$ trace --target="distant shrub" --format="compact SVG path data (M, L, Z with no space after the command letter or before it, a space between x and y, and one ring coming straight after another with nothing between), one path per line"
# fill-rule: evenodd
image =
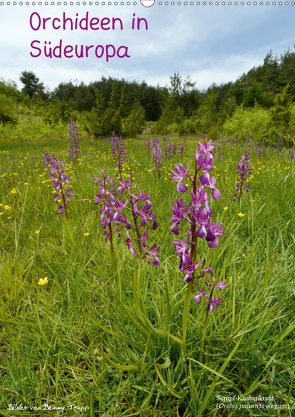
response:
M71 116L71 111L69 105L63 100L58 102L53 101L43 107L42 112L41 114L44 121L50 125L55 125L60 123L64 124L68 124L70 120Z
M15 124L17 120L16 119L16 112L17 108L16 107L14 98L10 97L8 97L4 94L0 94L0 120L4 125L8 123L13 124Z
M0 78L0 94L3 94L7 97L11 97L15 99L20 102L23 100L24 96L19 90L18 91L17 85L14 81L8 80L10 81L6 81L2 78Z
M230 136L234 136L241 140L245 140L252 137L256 141L260 141L265 131L266 132L270 122L271 122L271 117L269 111L262 108L256 101L254 108L244 108L243 106L237 109L236 110L232 117L228 118L223 125L223 129L224 133Z
M122 119L122 130L123 134L127 137L133 137L137 135L137 134L141 134L144 129L145 121L145 112L144 108L140 106L136 109L133 109L126 118Z

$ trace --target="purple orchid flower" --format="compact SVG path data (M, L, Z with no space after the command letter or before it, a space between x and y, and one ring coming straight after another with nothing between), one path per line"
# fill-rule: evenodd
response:
M215 308L219 307L220 303L221 303L221 299L220 298L216 298L216 300L213 295L212 299L209 300L209 313L213 313L213 312Z
M190 282L192 279L192 275L195 270L201 265L204 259L203 257L198 264L193 263L188 266L186 271L186 275L183 281L184 282Z
M196 278L196 282L194 282L194 277L196 270L202 263L203 257L197 265L196 258L198 245L196 239L205 237L209 248L215 248L218 244L218 237L224 235L222 224L217 224L216 219L212 224L212 211L207 193L204 188L210 188L212 191L211 195L213 199L218 200L221 194L216 187L216 181L214 176L210 177L209 170L215 169L213 166L214 158L211 152L215 149L211 141L202 143L198 142L198 150L195 155L196 165L194 175L189 175L190 164L186 171L181 164L175 165L176 171L169 170L173 175L171 179L178 181L177 186L177 192L184 192L188 189L182 182L185 177L189 178L192 182L191 194L192 200L186 208L182 200L174 202L172 208L173 216L169 217L173 223L171 230L174 234L179 235L179 226L182 221L187 221L189 225L186 242L179 240L175 240L171 243L176 247L176 253L180 259L179 269L186 272L184 281L191 284L187 286L188 296L193 287L198 284L201 278L207 273L211 274L213 284L205 283L211 290L209 294L205 294L205 289L197 291L195 302L200 303L201 297L205 297L208 307L207 312L211 312L220 305L222 299L213 297L213 293L218 287L220 291L227 287L223 281L217 284L213 275L212 269L210 265L206 268L202 268L203 273ZM202 169L204 172L198 177L198 172ZM184 341L185 339L185 333L187 328L184 329ZM186 316L189 314L185 311Z
M127 247L131 250L132 253L135 257L136 252L135 248L132 246L131 242L131 238L129 236L128 229L126 232L127 236L126 243L127 243Z
M177 164L174 165L176 172L175 172L170 169L170 171L173 175L171 178L171 180L176 180L178 181L177 186L177 191L180 192L186 192L188 187L181 182L187 175L190 169L191 165L191 163L189 163L187 170L184 169L182 163Z
M136 186L134 186L130 187L131 182L130 179L127 179L126 183L124 177L121 182L120 180L119 183L122 186L120 187L119 187L117 191L119 195L122 194L123 190L123 189L127 189L136 188Z
M201 153L198 157L197 160L199 167L203 169L205 171L214 169L212 162L214 161L214 157L209 153L206 153L205 158Z
M206 240L210 242L208 246L209 246L209 248L217 247L218 245L218 240L217 236L222 236L224 235L223 231L225 227L221 228L220 227L224 224L217 224L217 221L216 221L211 225L209 226L209 230L206 237Z
M151 250L146 250L144 246L143 249L143 250L150 255L154 257L154 260L153 265L156 266L160 265L160 262L157 256L156 256L159 252L160 254L160 250L156 248L157 246L157 244L155 244L149 249Z
M198 153L197 151L195 155L196 161L201 153L202 154L206 155L208 152L211 156L210 152L213 150L214 150L214 146L210 144L212 144L212 140L209 140L208 145L205 140L204 143L197 142L198 148Z
M205 171L200 177L200 181L204 186L212 189L212 197L216 200L218 200L220 198L221 194L215 187L216 181L214 177L210 178L210 175L208 171Z
M187 238L186 242L184 242L181 240L174 240L172 243L177 249L175 253L180 256L181 259L184 264L186 264L192 262L192 261L187 252L187 248L189 241L189 233L187 230Z
M194 297L194 301L198 303L200 303L201 297L203 296L207 297L209 295L205 295L205 288L203 288L202 291L198 290L197 289L197 293L200 295L196 295L198 296Z

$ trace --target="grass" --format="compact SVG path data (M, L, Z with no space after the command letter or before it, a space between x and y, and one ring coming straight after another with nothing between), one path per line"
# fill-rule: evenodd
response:
M186 292L172 240L176 237L170 232L172 200L182 197L189 202L189 193L179 196L168 169L181 159L177 153L172 161L163 161L163 180L158 179L142 140L125 140L129 159L124 168L125 176L132 170L138 190L148 191L160 227L149 234L148 244L159 243L161 266L156 268L144 261L141 279L141 291L149 321L156 329L163 330L170 316L167 330L171 336L163 342L151 334L145 339L134 312L134 282L139 264L125 245L125 230L120 238L115 239L116 263L111 260L109 243L104 243L98 210L93 201L99 187L93 181L102 168L114 178L116 173L111 155L111 144L103 141L82 140L81 145L82 154L78 163L67 163L69 143L65 140L38 139L34 140L0 139L0 243L1 247L0 270L0 413L4 416L165 416L293 416L295 387L294 309L295 169L290 164L290 153L284 148L279 159L276 150L267 150L261 159L250 149L253 175L250 181L250 192L242 195L241 202L233 202L236 181L236 164L245 149L238 144L222 143L223 160L214 162L217 187L222 193L220 200L212 202L213 218L225 225L225 233L216 249L209 249L202 239L198 249L198 258L204 255L205 265L212 264L215 278L228 286L222 293L222 304L209 316L202 362L200 356L206 311L204 303L197 304L191 299L185 352L173 338L181 338L183 301ZM74 195L70 202L68 220L57 215L52 183L42 163L43 148L67 162L65 172L70 174ZM183 159L184 166L193 161L197 138L190 137L185 140L186 155ZM270 401L244 399L250 397L271 397ZM185 237L187 231L181 226L179 239ZM39 278L49 280L44 286L38 285ZM25 408L9 410L9 404Z

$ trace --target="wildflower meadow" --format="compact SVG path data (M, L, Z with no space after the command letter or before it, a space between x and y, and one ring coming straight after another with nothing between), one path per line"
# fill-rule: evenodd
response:
M0 139L0 412L4 416L183 416L293 416L295 412L295 350L294 346L295 316L295 170L292 150L280 137L273 146L230 138L213 139L205 135L140 135L135 139L120 137L114 132L108 137L92 138L80 132L72 119L69 125L69 133L54 139L13 137Z

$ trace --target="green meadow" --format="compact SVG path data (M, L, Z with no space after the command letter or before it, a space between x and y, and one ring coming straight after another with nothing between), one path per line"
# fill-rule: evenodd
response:
M137 315L134 303L139 260L126 246L126 230L121 226L122 236L114 238L114 257L111 256L109 240L105 243L98 206L94 204L99 188L93 177L101 177L101 169L115 180L118 170L112 157L111 142L83 137L80 144L81 152L77 162L69 162L69 141L62 131L57 139L2 136L0 143L0 414L4 416L157 416L161 417L242 416L293 416L295 412L295 286L295 166L290 160L290 149L266 149L263 156L256 153L252 142L243 143L227 139L214 141L215 148L213 170L221 196L219 200L210 200L212 219L226 226L217 248L209 249L205 239L199 239L197 258L205 257L204 266L211 265L216 280L225 282L226 288L221 292L222 303L209 316L205 327L206 305L204 298L199 304L194 302L195 290L205 288L206 277L194 288L189 301L186 344L182 343L183 316L186 288L172 241L176 239L186 240L186 225L180 224L178 238L171 231L172 202L182 197L187 205L191 201L190 192L179 194L168 170L181 161L185 169L194 158L200 136L168 137L168 142L185 145L185 157L176 152L171 160L163 160L161 180L153 169L152 157L146 154L146 138L124 140L128 161L124 162L123 174L126 180L132 174L134 189L149 193L159 227L149 231L148 248L157 243L160 247L160 266L154 267L148 256L142 263L140 288L143 308L148 321ZM68 206L68 217L59 216L49 169L43 166L42 157L44 149L65 162L65 174L69 174L73 195ZM250 154L249 162L253 172L249 178L250 191L242 194L240 201L233 201L238 176L237 163L246 149ZM160 136L160 146L164 146L164 139Z

